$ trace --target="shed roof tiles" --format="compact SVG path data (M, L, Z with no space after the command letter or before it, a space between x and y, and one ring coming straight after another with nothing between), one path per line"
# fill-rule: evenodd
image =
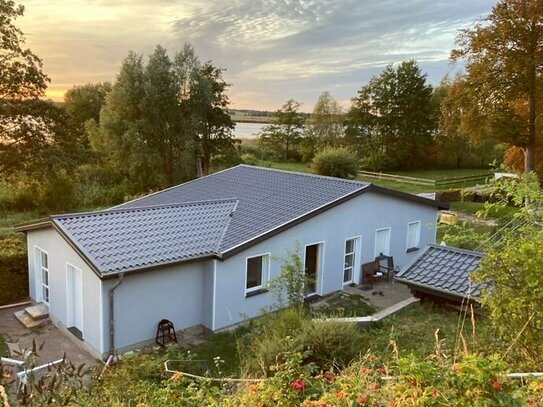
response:
M459 297L463 297L469 295L473 298L477 298L480 293L480 287L470 281L469 275L478 268L485 253L455 248L447 246L429 245L424 249L422 253L402 270L397 277L399 281L408 285L413 285L449 295Z

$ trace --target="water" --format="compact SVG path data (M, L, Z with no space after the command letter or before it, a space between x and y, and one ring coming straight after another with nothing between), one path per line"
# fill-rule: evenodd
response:
M269 125L268 123L243 123L239 122L235 123L234 134L236 138L254 139L257 138L257 134L265 127Z

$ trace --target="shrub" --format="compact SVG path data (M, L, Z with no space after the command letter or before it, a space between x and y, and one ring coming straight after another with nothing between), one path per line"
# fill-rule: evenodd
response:
M312 171L317 174L342 178L353 179L356 177L358 169L358 163L356 157L344 148L326 148L318 153L314 158L312 162Z
M23 300L28 297L28 283L27 260L26 245L19 238L9 235L0 237L0 305L3 305Z

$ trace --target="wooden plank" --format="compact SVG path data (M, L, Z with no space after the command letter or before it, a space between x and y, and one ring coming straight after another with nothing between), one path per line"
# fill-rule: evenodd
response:
M418 178L402 176L392 174L380 173L376 173L365 171L358 171L359 175L366 177L379 179L390 180L400 182L433 186L436 184L434 180Z

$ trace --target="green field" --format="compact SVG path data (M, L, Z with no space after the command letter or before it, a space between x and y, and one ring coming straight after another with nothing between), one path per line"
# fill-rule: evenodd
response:
M263 116L259 116L237 115L230 115L231 118L233 122L258 123L272 123L272 119L271 117Z

